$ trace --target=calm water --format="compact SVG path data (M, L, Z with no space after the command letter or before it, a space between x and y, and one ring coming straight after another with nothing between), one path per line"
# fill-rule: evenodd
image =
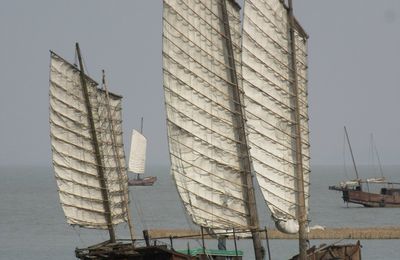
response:
M61 260L74 259L74 248L90 245L107 239L107 234L100 231L77 229L71 227L66 224L58 199L54 177L50 167L1 167L0 172L0 260L19 260L28 259L33 260L54 259ZM341 200L339 193L328 190L328 186L336 184L342 179L346 177L343 167L329 166L316 166L312 168L311 209L310 216L312 221L311 225L321 225L331 227L388 226L400 226L400 209L377 209L354 206L347 207ZM131 195L134 202L131 208L137 233L146 228L194 228L186 216L178 198L176 191L169 175L167 167L149 167L150 174L158 176L158 182L152 187L130 187ZM397 248L400 244L399 240L363 240L363 260L388 259L399 259ZM297 252L297 241L271 240L272 259L287 259ZM400 181L400 166L385 166L384 171L385 175L391 177L392 181ZM240 249L245 251L245 259L253 259L252 247L248 240L240 240L238 244ZM272 226L266 209L263 205L259 210L262 225L268 227ZM373 176L374 168L370 167L360 167L360 172L363 177ZM127 225L120 225L118 232L119 237L128 237ZM187 248L186 241L174 241L175 248ZM200 241L190 241L190 247L200 246ZM315 245L334 241L312 241L311 244ZM352 170L347 170L349 176Z

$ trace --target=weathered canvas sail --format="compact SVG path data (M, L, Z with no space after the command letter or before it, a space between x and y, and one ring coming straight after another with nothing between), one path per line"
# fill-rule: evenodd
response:
M135 130L132 131L131 142L131 147L129 161L128 167L128 171L133 172L139 174L143 174L145 171L146 152L147 144L147 140L142 134Z
M278 228L282 231L289 233L294 233L298 231L297 220L298 190L296 182L296 154L295 105L295 96L291 58L290 37L288 19L288 10L280 0L245 0L244 13L242 57L243 88L245 93L245 100L249 146L253 164L261 190ZM307 55L306 36L298 25L295 34L298 86L300 94L299 99L302 157L306 206L308 210L309 184L309 174L310 170L309 161L310 156L309 151L307 97Z
M54 53L51 53L50 78L50 130L54 169L58 187L61 204L69 224L82 226L88 228L107 229L105 202L101 192L100 180L88 116L88 111L86 106L80 79L80 71L75 67ZM86 77L96 134L99 146L106 187L111 213L112 224L117 224L127 220L127 182L122 135L121 97L109 93L108 99L105 91L98 89L96 82Z
M240 71L240 21L239 8L235 1L226 1L226 10L223 1L198 0L194 1L176 0L164 0L163 27L163 68L165 99L167 115L168 133L171 162L171 171L181 198L187 211L196 224L215 229L247 228L249 224L247 206L243 190L245 189L242 178L241 154L238 150L239 143L237 116L232 88L233 83L230 77L230 68L227 59L227 39L224 26L223 11L227 10L229 21L234 57L236 61L236 71Z

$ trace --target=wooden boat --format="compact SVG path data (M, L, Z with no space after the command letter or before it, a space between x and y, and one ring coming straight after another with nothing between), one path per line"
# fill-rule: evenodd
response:
M362 205L366 207L400 207L400 183L388 182L384 180L368 179L364 181L362 180L356 180L343 182L338 186L330 186L329 189L338 191L342 192L342 198L345 203L351 203L358 204ZM380 192L373 193L369 191L369 187L375 184L380 186ZM366 187L367 191L364 190Z
M176 251L165 246L155 246L137 247L133 248L128 244L119 243L115 244L110 244L106 246L102 245L98 246L94 246L89 248L76 250L76 257L83 260L107 260L112 259L135 260L242 260L242 252L237 252L233 251L213 250L203 250L203 248L199 248L187 251L188 250L180 250Z
M133 130L131 137L131 147L128 166L128 171L136 174L136 178L128 180L128 186L152 186L157 180L157 176L150 176L143 178L142 176L145 172L146 156L147 144L147 140L143 133L143 116L141 119L141 127L140 132Z
M102 243L75 251L76 257L83 260L104 259L154 259L158 260L171 259L194 259L193 257L176 252L163 245L157 246L138 246L134 244L135 238L129 208L128 183L122 134L122 115L121 96L108 92L103 73L103 87L98 89L98 83L85 74L80 50L77 42L76 50L79 61L80 69L68 62L55 53L51 51L50 78L50 131L54 169L61 205L67 221L70 225L93 229L108 230L109 240ZM115 226L124 222L128 223L131 238L122 242L116 238Z
M165 260L194 260L200 257L179 253L169 246L156 241L151 245L149 236L144 232L146 245L142 246L134 243L139 240L134 237L132 223L129 210L128 181L122 135L122 113L121 96L109 92L103 74L103 81L102 88L98 88L98 84L84 73L83 63L78 43L76 49L80 67L79 69L51 51L50 78L50 126L53 163L61 205L67 220L70 225L86 228L108 230L110 240L88 247L74 250L76 257L83 260L101 260L112 259L137 260L142 259ZM115 232L115 226L124 222L128 223L130 234L130 239L117 239Z
M75 249L76 257L82 260L109 260L111 259L132 260L197 260L197 258L193 256L183 253L177 252L166 246L156 246L134 247L129 242L128 244L120 242L121 243L104 243L86 248L82 249Z
M155 176L151 176L143 178L129 179L128 181L128 185L131 186L151 186L157 181L157 177Z
M362 205L366 207L400 207L400 183L388 182L381 172L381 177L376 178L360 179L351 145L349 136L346 127L344 127L345 134L351 155L356 176L356 179L347 181L343 181L337 186L329 186L329 189L342 192L342 198L345 203L352 203Z
M196 249L179 250L177 251L192 256L199 260L223 260L227 259L232 260L241 260L243 256L243 252L242 251L232 250L213 250L201 248L194 248Z
M299 245L300 259L305 260L307 256L307 234L310 164L307 75L307 34L293 16L292 0L244 0L243 23L241 22L240 5L234 0L204 1L164 0L163 21L163 70L165 105L167 113L167 126L172 175L182 202L192 221L217 239L233 231L250 236L253 242L255 260L262 260L266 252L261 245L260 233L265 231L260 227L254 190L256 180L276 226L281 232L299 234Z
M361 246L359 241L355 244L333 245L322 245L318 248L314 246L307 250L308 260L330 260L334 259L347 260L361 260ZM300 260L298 255L289 260Z

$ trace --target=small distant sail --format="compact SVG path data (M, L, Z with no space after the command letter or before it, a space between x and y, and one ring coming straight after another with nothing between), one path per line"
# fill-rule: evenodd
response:
M127 200L128 180L126 172L122 135L122 128L121 97L110 93L108 99L105 91L97 88L97 83L86 76L86 79L95 129L100 151L101 165L98 165L93 147L92 133L88 117L88 112L80 80L80 72L77 68L54 53L51 53L50 78L50 130L53 160L53 164L61 203L68 223L72 225L76 225L87 228L106 229L108 224L107 217L111 214L111 224L116 224L127 221ZM101 189L101 181L98 170L101 166L105 181L106 189ZM112 212L106 211L106 202ZM107 200L104 199L104 192L107 192Z
M143 174L145 172L146 152L147 144L147 140L142 134L135 130L133 130L132 133L131 140L131 144L128 171L139 174Z
M242 61L243 88L245 93L245 102L249 145L254 169L265 200L279 229L287 233L296 233L298 229L297 196L298 190L296 180L296 171L297 167L296 154L300 151L296 151L295 109L295 96L293 84L293 72L290 58L291 54L288 18L288 11L282 0L245 0L243 30ZM298 84L299 90L299 103L302 149L301 147L304 181L306 211L308 208L310 161L308 115L307 84L307 52L306 37L300 26L296 25L295 36Z

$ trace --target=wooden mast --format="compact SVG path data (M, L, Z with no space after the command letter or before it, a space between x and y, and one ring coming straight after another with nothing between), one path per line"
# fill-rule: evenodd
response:
M355 160L352 149L350 141L347 130L346 126L344 126L344 129L346 137L349 147L349 149L351 154L352 160L356 175L357 181L359 181L359 176L355 161Z
M105 72L106 71L102 70L102 82L106 95L107 106L107 110L108 118L110 122L110 126L112 145L114 157L117 165L118 173L118 179L120 182L120 187L122 184L122 189L124 193L123 205L124 205L127 216L127 220L131 238L132 241L134 241L134 231L132 223L132 220L128 205L129 199L127 188L122 175L122 167L118 153L116 149L116 138L114 126L111 109L109 94L108 89L105 78Z
M82 86L87 110L88 114L88 118L91 135L93 142L93 146L95 153L97 168L99 174L99 178L104 209L105 211L105 216L107 223L109 233L110 237L110 242L113 243L116 241L114 227L113 229L112 221L111 210L109 202L109 198L105 180L105 175L103 169L103 165L100 152L95 126L90 100L89 93L86 82L83 63L80 50L78 42L76 45L76 49L78 57L80 69L80 78Z
M307 260L307 247L308 249L307 240L306 226L307 222L307 214L305 204L304 179L303 172L302 138L301 137L301 125L299 101L299 90L298 83L296 51L295 34L295 21L293 11L293 5L292 0L289 0L289 11L288 11L290 38L291 58L293 86L295 95L294 99L295 109L295 117L296 149L296 174L297 186L298 190L297 195L298 207L297 207L299 227L299 251L300 260Z
M239 87L237 75L230 29L229 20L226 2L228 0L222 0L222 13L224 30L227 49L228 67L229 65L230 71L231 84L235 108L237 115L236 119L238 134L240 145L239 149L241 157L242 173L242 178L244 182L244 187L246 187L245 195L248 205L248 210L250 217L250 227L252 236L255 255L256 260L263 260L263 249L261 243L259 232L259 223L256 205L255 192L253 184L253 176L252 174L250 158L245 129L245 121L242 104L241 95L241 91Z

